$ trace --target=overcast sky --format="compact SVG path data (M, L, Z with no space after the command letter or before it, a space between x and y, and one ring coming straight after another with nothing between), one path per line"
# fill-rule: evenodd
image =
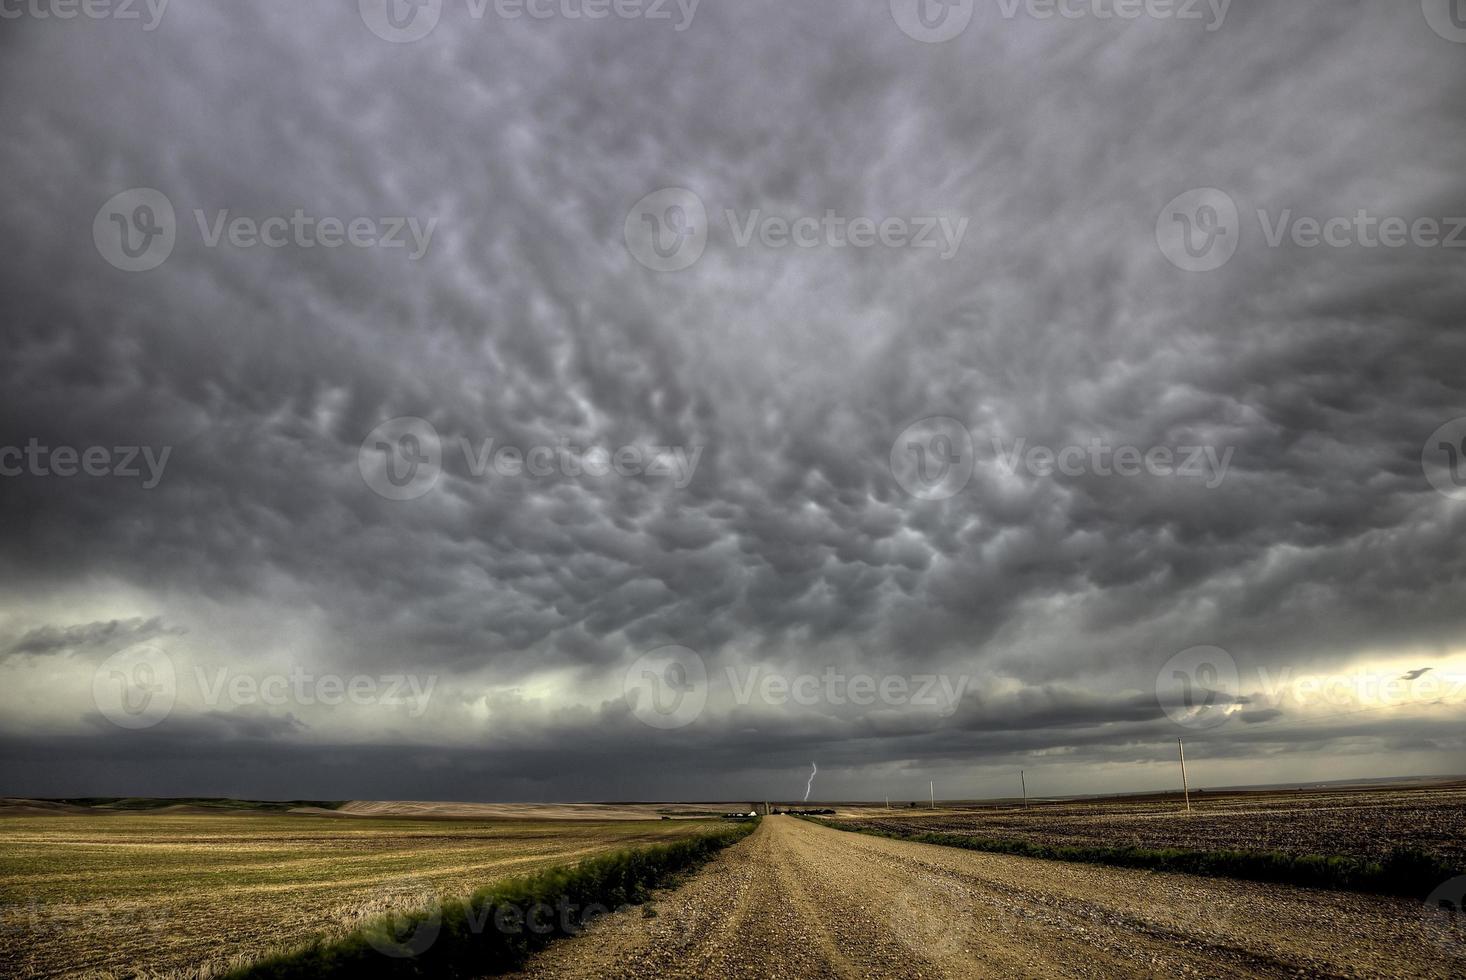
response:
M1068 4L1070 18L1013 0L622 3L596 19L594 0L491 2L177 0L61 20L42 0L0 21L4 354L0 369L0 795L222 795L303 798L573 799L800 798L817 763L811 799L1010 795L1022 767L1035 794L1171 788L1178 736L1201 786L1466 771L1466 170L1466 35L1439 0L1243 0L1125 18L1106 0Z

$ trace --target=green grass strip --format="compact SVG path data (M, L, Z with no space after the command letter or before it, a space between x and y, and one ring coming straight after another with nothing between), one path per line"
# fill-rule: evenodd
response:
M748 823L659 845L627 849L583 859L579 863L494 883L461 900L444 901L438 906L390 915L367 924L342 938L319 940L296 950L271 956L225 974L228 980L285 980L337 976L377 978L478 977L515 970L535 951L556 939L578 933L589 915L647 901L651 889L701 865L718 851L750 834L757 823Z
M1294 855L1273 851L1207 850L1046 844L1012 839L993 839L960 834L876 829L865 826L847 826L838 821L814 819L815 823L838 830L998 854L1311 887L1423 898L1444 881L1463 874L1463 870L1419 850L1397 849L1381 862L1335 855Z

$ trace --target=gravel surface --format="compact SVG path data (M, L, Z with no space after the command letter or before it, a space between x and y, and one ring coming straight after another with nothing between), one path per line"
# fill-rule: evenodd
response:
M768 817L751 837L727 850L687 884L656 897L654 918L634 908L602 917L580 937L558 943L533 959L519 980L550 978L777 977L817 978L1239 976L1460 977L1466 974L1466 937L1410 901L993 855L840 832L785 816Z

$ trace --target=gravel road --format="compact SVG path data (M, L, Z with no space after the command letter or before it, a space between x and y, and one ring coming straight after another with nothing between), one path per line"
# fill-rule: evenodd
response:
M1245 976L1460 977L1466 974L1466 934L1447 932L1413 901L984 854L836 831L785 816L767 817L753 835L726 851L689 882L656 898L654 918L638 907L602 917L581 936L555 945L532 960L520 978L797 978Z

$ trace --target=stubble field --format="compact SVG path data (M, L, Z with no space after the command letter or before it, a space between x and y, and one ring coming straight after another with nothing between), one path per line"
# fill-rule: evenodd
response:
M323 934L342 934L366 920L437 897L464 896L489 882L617 849L667 841L708 829L704 820L410 820L270 813L155 813L33 814L0 817L0 975L28 977L160 974L204 976Z
M1466 868L1466 785L1458 784L1414 788L1208 794L1193 795L1191 815L1186 815L1178 798L1146 798L1037 804L1026 811L1019 806L892 810L877 808L843 808L837 818L844 824L907 833L947 833L1060 846L1071 845L1208 850L1273 851L1296 856L1318 854L1382 860L1399 848L1419 851Z

